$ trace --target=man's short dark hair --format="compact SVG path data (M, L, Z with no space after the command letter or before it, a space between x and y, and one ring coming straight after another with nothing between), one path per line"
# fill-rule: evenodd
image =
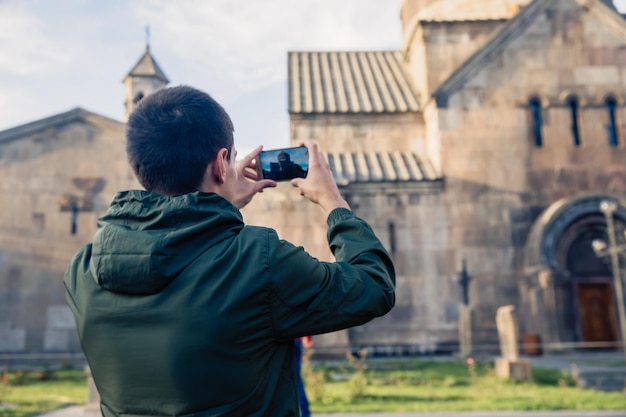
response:
M160 90L142 99L129 117L126 133L128 158L131 166L141 184L148 190L167 195L179 195L197 191L203 180L208 164L215 160L218 151L222 148L231 149L233 145L233 126L230 118L222 106L206 93L188 86L179 86Z

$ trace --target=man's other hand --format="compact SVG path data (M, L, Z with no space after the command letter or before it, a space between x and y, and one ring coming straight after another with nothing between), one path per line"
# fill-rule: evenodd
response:
M300 189L300 194L315 203L319 204L328 216L333 209L340 208L350 209L348 203L344 200L339 191L327 161L324 156L318 149L317 143L309 140L299 142L301 146L306 146L309 150L309 169L306 179L298 178L291 180L291 185Z

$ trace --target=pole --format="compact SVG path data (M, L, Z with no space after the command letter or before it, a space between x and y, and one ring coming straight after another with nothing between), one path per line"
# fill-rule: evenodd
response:
M616 240L613 213L617 210L617 206L615 203L606 201L601 203L600 209L605 215L607 224L609 243L608 251L610 255L616 296L618 307L621 335L621 343L626 356L626 307L624 303L624 297L619 260L619 255L620 249L617 244Z

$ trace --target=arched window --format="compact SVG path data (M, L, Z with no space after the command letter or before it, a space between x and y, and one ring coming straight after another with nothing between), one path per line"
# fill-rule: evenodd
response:
M609 140L609 144L614 147L618 147L618 134L617 129L616 118L617 100L612 96L608 96L605 100L604 104L607 110L608 116L608 123L606 127L607 129Z
M389 222L388 224L389 238L389 245L391 254L395 254L396 252L396 230L395 225L393 222Z
M532 119L533 133L534 138L536 147L542 147L543 143L542 130L542 113L541 102L538 97L534 97L529 100L529 107Z
M570 114L571 126L571 132L574 146L579 147L581 142L580 140L579 121L579 99L575 96L570 96L567 100L567 106Z
M136 105L144 98L144 93L140 91L134 96L133 100L133 104Z

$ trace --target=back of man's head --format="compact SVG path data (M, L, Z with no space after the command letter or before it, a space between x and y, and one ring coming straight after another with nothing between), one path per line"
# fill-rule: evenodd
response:
M223 108L206 93L188 86L180 86L160 90L140 101L138 106L130 115L126 129L127 151L130 164L141 184L148 190L167 195L179 195L197 191L203 181L207 165L215 159L220 148L232 149L233 143L233 128L231 120Z

